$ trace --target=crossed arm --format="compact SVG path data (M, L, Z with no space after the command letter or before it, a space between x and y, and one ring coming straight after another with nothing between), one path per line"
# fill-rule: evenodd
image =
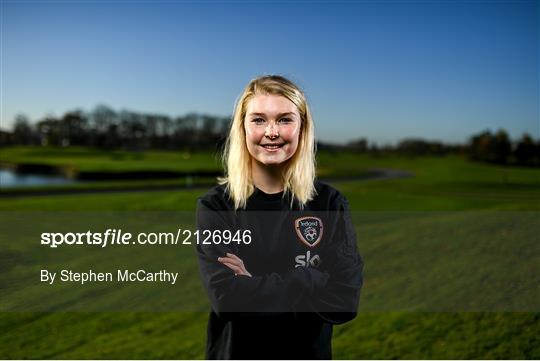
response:
M334 237L338 242L332 252L328 254L325 262L331 268L318 269L310 267L298 267L284 273L273 272L268 274L252 275L246 268L242 259L237 256L237 248L232 245L197 246L201 275L214 310L219 316L226 318L235 317L234 312L294 312L311 309L328 322L335 323L342 323L354 318L358 304L362 279L363 262L356 249L356 239L347 208L343 208L340 210L344 216L339 218L338 229L342 231ZM226 229L230 222L220 218L219 213L203 203L198 204L198 226L208 229Z

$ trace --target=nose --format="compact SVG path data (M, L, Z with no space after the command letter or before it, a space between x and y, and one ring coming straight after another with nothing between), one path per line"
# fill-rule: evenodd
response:
M271 123L266 127L265 132L265 136L271 139L275 139L275 138L279 137L279 133L276 125L272 123Z

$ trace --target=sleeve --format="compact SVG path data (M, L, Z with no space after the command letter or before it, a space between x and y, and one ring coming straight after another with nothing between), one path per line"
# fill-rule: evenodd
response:
M213 309L218 316L223 319L233 319L247 316L246 312L270 313L292 312L297 303L304 297L310 297L319 289L325 287L329 275L314 269L296 268L283 274L273 273L264 275L242 276L235 276L233 271L217 261L217 258L229 253L238 254L238 246L232 242L228 245L216 244L207 245L197 244L197 251L201 277ZM197 228L212 230L233 230L236 226L231 212L217 212L210 202L200 199L197 205Z
M329 274L329 278L325 287L317 290L310 300L310 307L325 321L334 324L346 323L356 317L360 298L360 293L363 282L363 260L358 251L357 246L356 232L351 219L348 202L345 197L340 196L340 205L336 217L336 225L334 234L331 239L333 245L325 256L327 260L323 270Z

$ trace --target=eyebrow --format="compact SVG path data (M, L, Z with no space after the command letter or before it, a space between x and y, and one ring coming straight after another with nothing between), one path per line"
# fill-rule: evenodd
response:
M250 116L266 116L266 114L264 113L258 113L254 112L254 113L247 114ZM291 112L287 112L285 113L280 113L276 115L279 117L286 115L295 115L295 113Z

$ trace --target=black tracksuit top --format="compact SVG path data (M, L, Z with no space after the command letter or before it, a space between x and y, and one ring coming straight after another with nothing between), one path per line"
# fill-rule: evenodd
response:
M332 325L351 321L356 315L362 283L363 261L357 250L355 231L350 217L347 200L341 193L327 184L316 182L317 195L301 211L296 202L291 205L291 198L283 193L267 194L256 188L248 200L246 208L234 212L233 204L226 193L224 185L216 186L197 202L197 229L202 230L251 230L251 244L198 244L197 249L201 276L212 306L208 323L206 355L207 359L332 359L331 347ZM228 252L241 258L252 277L238 275L217 260Z

